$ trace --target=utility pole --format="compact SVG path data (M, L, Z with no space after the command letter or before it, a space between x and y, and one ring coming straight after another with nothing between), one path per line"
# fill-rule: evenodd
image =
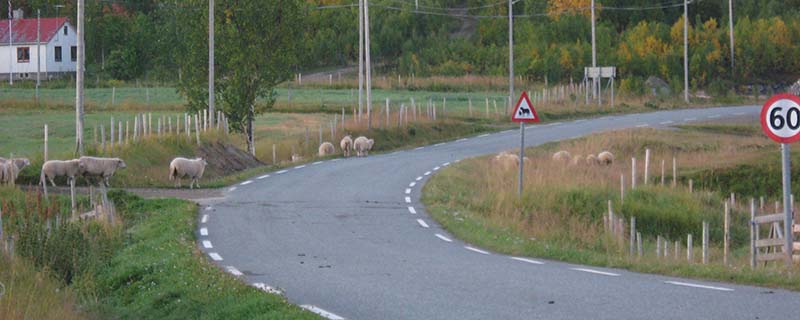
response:
M78 0L77 17L78 23L77 30L78 44L77 42L76 93L76 153L82 156L84 151L83 135L84 119L84 77L85 51L84 31L85 0Z
M596 41L596 20L595 11L596 7L595 4L595 0L591 0L591 25L592 57L592 67L595 68L597 67L597 62ZM597 98L597 94L598 86L596 77L593 77L592 82L592 94L593 98Z
M509 40L509 97L508 99L510 108L513 101L515 92L514 91L514 67L513 65L514 61L513 38L513 0L508 0L508 18L509 28L508 32ZM524 164L524 151L525 123L520 121L520 142L519 165L518 193L521 197L523 190Z
M731 71L733 74L735 65L734 42L734 20L733 13L732 0L729 0L729 27L730 43L731 65Z
M40 9L37 9L37 66L36 89L36 98L38 104L39 96L40 81L41 65L41 34L40 30L41 28L40 13Z
M685 101L688 105L689 101L689 80L688 57L688 0L684 0L684 88L685 86L684 95Z
M211 125L215 123L214 119L215 115L215 72L214 41L214 0L209 0L208 17L209 30L208 41L209 52L208 71L208 115Z
M363 113L363 99L364 77L364 0L359 0L359 15L358 13L359 21L359 64L358 68L359 75L358 82L359 80L358 99L358 121L360 121Z
M364 11L365 21L364 25L365 37L365 47L366 69L366 83L367 101L368 125L368 129L372 129L372 115L371 108L372 104L371 93L371 66L370 51L369 14L369 9L368 0L364 0Z

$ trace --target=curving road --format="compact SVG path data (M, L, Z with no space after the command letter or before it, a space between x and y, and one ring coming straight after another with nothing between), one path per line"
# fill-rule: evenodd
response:
M635 273L622 270L582 266L547 260L511 257L475 248L452 237L431 219L418 201L422 184L439 169L461 159L518 147L518 131L514 130L366 158L337 159L305 165L254 178L227 189L225 198L204 204L200 216L199 245L217 264L245 281L268 291L282 290L288 300L332 319L704 319L797 319L800 315L800 293ZM758 117L758 106L671 111L606 117L530 126L526 138L529 146L610 130L647 126L656 127L728 117Z

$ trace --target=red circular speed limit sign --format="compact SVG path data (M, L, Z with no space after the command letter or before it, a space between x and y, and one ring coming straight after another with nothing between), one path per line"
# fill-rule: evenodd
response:
M773 140L780 143L790 143L800 140L800 98L790 94L780 94L772 97L763 105L761 113L761 123L763 131Z

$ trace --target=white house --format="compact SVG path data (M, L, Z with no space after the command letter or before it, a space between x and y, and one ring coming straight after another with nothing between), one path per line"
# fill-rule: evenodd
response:
M11 73L15 79L36 79L37 70L41 70L41 80L57 77L76 72L77 50L77 37L76 30L66 17L57 18L23 19L21 12L15 12L14 19L11 20L11 29L9 33L9 20L0 20L0 78L7 79ZM37 25L40 40L37 44Z

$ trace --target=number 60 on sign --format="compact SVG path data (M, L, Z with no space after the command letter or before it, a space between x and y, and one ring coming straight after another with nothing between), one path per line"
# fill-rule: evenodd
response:
M790 143L800 140L800 99L796 96L788 94L780 94L773 97L766 102L762 108L761 115L761 123L763 131L773 140L780 143Z

